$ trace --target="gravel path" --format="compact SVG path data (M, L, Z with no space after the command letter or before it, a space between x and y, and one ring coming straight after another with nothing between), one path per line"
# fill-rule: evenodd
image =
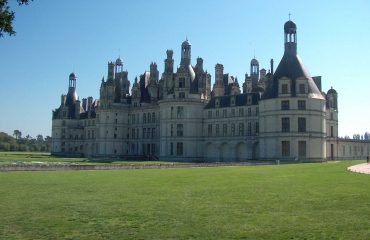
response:
M370 164L366 163L361 163L363 164L360 164L348 167L347 170L351 171L352 172L367 174L370 174Z

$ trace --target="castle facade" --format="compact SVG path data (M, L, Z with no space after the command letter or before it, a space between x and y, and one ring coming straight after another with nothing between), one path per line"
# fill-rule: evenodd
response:
M102 79L100 90L100 98L95 100L91 96L80 101L76 91L76 74L70 73L68 93L61 96L61 105L53 111L52 126L52 154L66 156L82 156L86 157L156 159L172 161L220 161L277 160L321 161L325 159L352 158L363 158L370 155L370 143L363 141L345 140L338 138L338 96L336 90L332 88L325 92L321 89L321 76L311 77L297 53L297 37L296 24L290 20L284 24L284 55L275 71L272 59L269 70L259 69L259 61L252 59L250 65L250 75L246 74L242 86L239 85L238 79L225 72L222 64L216 64L213 87L211 89L211 75L203 69L203 58L197 58L194 66L191 61L191 43L187 40L181 44L181 61L178 67L174 69L173 50L167 50L164 62L164 71L160 77L156 62L150 63L150 71L146 71L134 80L132 87L128 77L128 72L123 70L123 63L121 59L108 63L108 74L106 79Z

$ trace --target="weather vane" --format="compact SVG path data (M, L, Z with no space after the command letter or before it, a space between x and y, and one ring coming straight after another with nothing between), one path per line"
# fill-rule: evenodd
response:
M290 19L291 13L289 11L288 17L289 15L289 21Z

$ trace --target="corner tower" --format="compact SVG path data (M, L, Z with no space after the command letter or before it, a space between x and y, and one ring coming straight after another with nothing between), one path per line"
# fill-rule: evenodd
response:
M293 21L289 20L284 25L284 54L273 76L271 84L269 83L265 91L259 104L260 124L260 139L259 146L261 159L277 159L291 161L320 161L326 157L326 130L325 107L325 99L313 79L297 54L297 26Z

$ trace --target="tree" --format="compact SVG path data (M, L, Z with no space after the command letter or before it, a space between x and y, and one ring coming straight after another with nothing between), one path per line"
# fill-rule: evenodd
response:
M21 139L22 135L22 132L19 130L14 130L13 135L16 139L17 140Z
M8 5L8 0L0 0L0 37L3 37L4 33L5 33L11 36L11 35L15 35L16 33L13 28L13 21L15 17L15 13L12 11L10 9ZM16 0L19 6L20 5L28 5L29 2L34 0Z
M37 142L42 143L44 140L43 136L40 134L39 134L36 136Z

